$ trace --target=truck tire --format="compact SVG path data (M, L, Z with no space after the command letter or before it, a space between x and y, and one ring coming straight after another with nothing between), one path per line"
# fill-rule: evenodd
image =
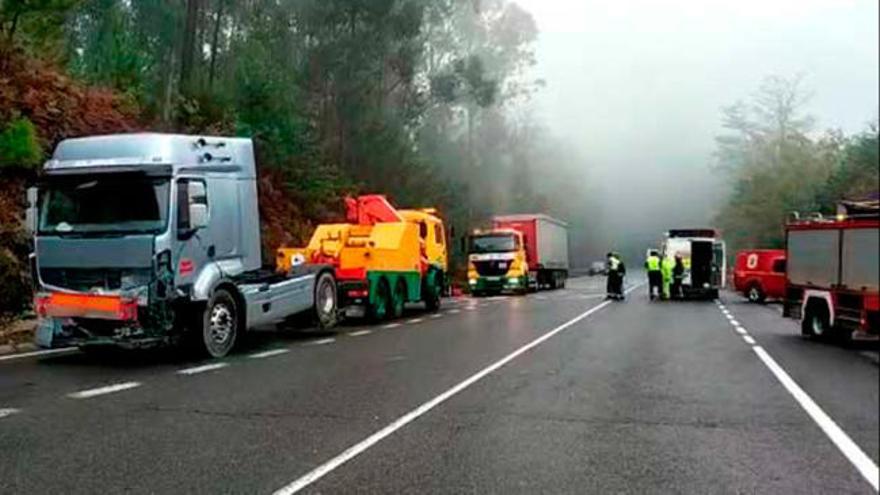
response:
M442 286L443 286L442 274L436 270L430 270L425 279L423 290L423 298L425 302L426 309L431 312L434 312L439 310L441 303Z
M201 331L199 342L201 351L208 356L214 358L221 358L227 355L234 347L239 333L240 326L239 309L236 300L228 290L220 288L213 293L205 308L202 318Z
M802 335L814 339L823 339L828 338L831 334L830 316L826 307L822 304L812 302L807 304L801 324L802 328Z
M747 289L745 295L749 302L753 303L762 304L765 302L766 296L759 284L755 283L751 283Z
M405 281L402 278L397 281L392 299L392 318L400 318L403 314L407 296L407 289Z
M335 327L338 321L338 296L335 278L328 272L324 272L319 275L314 287L314 305L312 309L314 325L320 330L327 330Z
M390 312L391 302L391 294L387 279L381 277L376 286L376 293L373 302L368 306L369 319L374 322L381 322L388 318Z

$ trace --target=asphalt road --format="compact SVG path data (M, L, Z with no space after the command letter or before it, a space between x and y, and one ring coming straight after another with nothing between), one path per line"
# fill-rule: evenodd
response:
M168 352L97 357L75 352L0 361L0 493L267 493L301 490L305 493L558 493L650 492L709 493L871 493L878 462L878 357L876 346L846 346L802 340L796 324L780 317L778 307L749 305L729 293L716 302L649 303L639 286L624 303L603 302L601 278L570 280L569 289L517 297L448 300L436 316L412 307L406 318L387 326L345 326L339 334L257 334L238 352L223 361L193 362L183 355Z

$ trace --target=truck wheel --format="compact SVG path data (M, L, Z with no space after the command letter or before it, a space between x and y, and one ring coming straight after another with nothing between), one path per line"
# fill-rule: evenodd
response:
M761 304L765 303L765 295L758 284L753 283L749 287L746 292L746 296L749 302Z
M812 338L819 339L828 337L831 331L830 318L827 309L823 306L819 304L808 304L805 311L802 321L802 335Z
M335 326L338 320L338 296L336 283L334 278L329 272L324 272L319 275L315 287L313 313L313 322L318 329L323 330L331 329Z
M369 305L369 316L372 321L377 322L383 321L388 317L391 304L391 295L387 280L383 278L378 281L375 297L373 303Z
M219 289L214 292L205 309L202 322L201 343L202 351L212 358L219 358L226 356L233 348L237 340L239 327L238 308L234 297L225 289Z
M433 312L439 310L441 302L442 284L442 275L435 270L428 273L426 278L423 292L423 296L427 310Z
M407 294L406 284L403 279L399 279L396 285L392 301L392 318L399 318L403 315Z

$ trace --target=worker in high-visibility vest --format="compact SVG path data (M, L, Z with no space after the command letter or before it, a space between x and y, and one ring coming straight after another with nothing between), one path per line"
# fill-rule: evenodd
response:
M656 250L651 250L645 262L645 269L647 269L649 290L649 300L661 297L662 291L662 284L661 261L659 254Z
M674 259L669 254L662 259L661 264L662 286L663 289L662 294L663 299L670 299L670 287L672 282L675 263Z

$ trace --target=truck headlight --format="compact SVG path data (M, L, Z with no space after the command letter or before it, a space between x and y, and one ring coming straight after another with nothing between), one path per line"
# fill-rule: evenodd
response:
M511 285L518 285L519 283L520 282L518 277L512 277L508 278L508 283Z
M472 285L476 285L477 281L478 280L474 278L470 278L469 280L469 284Z

